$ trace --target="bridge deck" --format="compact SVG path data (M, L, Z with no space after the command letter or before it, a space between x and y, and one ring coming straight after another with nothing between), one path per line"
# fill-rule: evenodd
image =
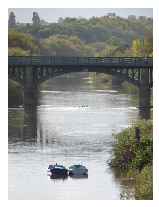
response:
M139 67L149 67L151 68L153 64L153 61L151 57L68 57L48 56L9 56L8 58L8 62L9 66L100 66L105 67L103 66L110 67Z

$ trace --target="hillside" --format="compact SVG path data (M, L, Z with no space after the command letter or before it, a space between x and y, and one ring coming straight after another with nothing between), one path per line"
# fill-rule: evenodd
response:
M118 17L111 18L107 16L101 17L93 17L89 19L79 18L68 18L62 19L61 17L57 23L49 23L42 21L38 25L30 24L25 24L19 23L13 28L9 30L9 40L12 35L13 37L13 32L18 34L17 41L19 41L19 34L25 34L30 40L30 35L33 39L39 49L40 50L33 50L29 51L17 43L16 47L18 47L26 51L26 55L31 54L51 55L72 56L128 56L135 55L133 50L134 44L137 48L140 47L145 47L146 41L150 42L152 51L152 42L153 20L150 18L142 17L135 19L129 19ZM9 42L9 47L13 47L10 40ZM134 42L138 40L138 43Z

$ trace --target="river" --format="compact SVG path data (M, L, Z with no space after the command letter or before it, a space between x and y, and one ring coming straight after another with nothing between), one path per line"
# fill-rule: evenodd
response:
M39 105L37 109L38 113L37 133L37 138L35 141L23 138L23 130L24 124L23 115L24 113L23 108L9 108L9 154L8 158L9 194L9 199L45 199L43 200L52 199L70 199L84 199L94 200L92 199L113 200L120 199L123 192L128 191L133 192L133 184L123 182L115 176L114 172L108 166L107 161L111 158L112 152L112 146L114 142L113 134L119 132L138 118L138 111L136 107L132 105L131 96L122 94L115 90L93 86L88 80L76 81L72 84L69 80L62 84L56 84L60 79L52 83L53 90L42 90L40 93ZM56 180L50 179L47 175L47 170L48 164L57 162L68 167L73 164L84 164L88 169L88 178L68 178L64 180Z

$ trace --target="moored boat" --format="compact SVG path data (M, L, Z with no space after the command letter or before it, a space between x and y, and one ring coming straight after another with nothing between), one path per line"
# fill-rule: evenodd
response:
M69 170L69 175L72 176L88 176L88 170L85 166L77 164L75 165L73 165L69 167L68 172Z
M56 165L49 165L48 170L48 174L49 174L51 178L61 178L59 177L63 178L68 176L68 170L62 165L54 164Z

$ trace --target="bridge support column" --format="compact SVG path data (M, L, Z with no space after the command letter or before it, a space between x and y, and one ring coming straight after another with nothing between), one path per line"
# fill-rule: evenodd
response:
M112 76L112 88L116 89L115 88L121 87L121 85L123 81L123 79L119 76L115 77L117 76Z
M27 140L27 138L31 139L36 140L37 136L37 105L38 95L37 97L38 91L36 77L34 73L34 71L32 67L29 67L25 68L25 73L24 92L24 114L25 112L24 119L24 135L23 135Z
M139 112L140 118L145 119L150 119L150 112L151 104L150 106L151 96L151 91L149 83L149 69L147 68L145 69L143 69L141 73L141 80L139 90Z

